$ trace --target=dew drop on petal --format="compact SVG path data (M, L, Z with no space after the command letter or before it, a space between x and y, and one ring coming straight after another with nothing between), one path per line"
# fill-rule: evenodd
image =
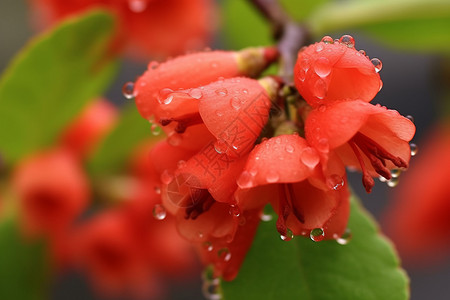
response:
M156 204L153 209L153 217L157 220L164 220L166 217L167 213L164 207L160 204Z
M212 252L214 248L212 243L208 241L204 242L203 244L204 250L205 248L208 252Z
M306 71L304 69L300 69L297 75L298 75L298 78L302 81L304 81L306 77Z
M324 77L328 76L331 72L332 68L331 67L330 61L325 57L319 57L315 62L314 66L314 70L316 74L320 77Z
M336 44L339 44L340 42L340 40L338 39L334 39L334 43Z
M322 241L324 239L325 233L323 229L321 228L314 228L316 229L312 229L310 233L310 237L312 241L317 242Z
M376 58L373 58L372 57L371 62L374 66L375 67L375 71L378 73L382 68L382 63L380 59Z
M286 145L285 149L287 153L293 153L295 149L294 148L293 146L288 144L289 145Z
M325 138L321 138L318 142L316 146L317 150L318 150L323 153L325 153L329 152L329 144L328 139Z
M333 38L329 36L324 36L321 41L326 44L332 44L333 42Z
M144 11L147 7L147 0L129 0L128 3L129 8L132 12L136 13L140 13Z
M228 90L224 88L220 88L221 89L217 89L215 92L216 94L222 96L226 96L228 94Z
M391 173L392 178L398 178L400 176L402 171L399 169L393 169L392 168Z
M339 40L340 43L345 45L350 48L353 48L355 45L355 41L353 37L349 35L343 35Z
M348 227L341 236L336 236L335 239L338 244L342 245L346 245L351 241L352 237L352 233L350 229Z
M238 206L236 205L230 205L229 214L234 217L239 217L241 214L241 212Z
M316 43L315 46L315 51L317 52L321 52L324 48L323 44L319 43Z
M361 50L363 49L359 50L359 54L360 53L364 56L366 56L366 54L365 50Z
M262 213L260 216L261 221L267 222L272 220L273 217L271 216L273 215Z
M269 170L266 176L266 181L269 183L273 183L278 181L279 179L279 175L276 171L272 170Z
M168 170L164 170L161 175L161 182L164 184L168 184L173 180L173 176L170 174Z
M218 110L215 111L216 116L221 117L224 115L222 111Z
M220 257L223 261L227 262L231 260L231 253L229 249L227 248L221 248L218 252L219 259Z
M288 228L287 227L286 233L285 235L281 234L280 237L283 241L288 241L292 240L294 236L292 231Z
M320 158L317 152L314 148L308 147L302 150L300 158L302 162L302 163L312 169L313 168L319 163L320 159Z
M176 133L174 132L170 134L167 139L168 144L169 144L173 146L179 146L181 143L183 139L182 134Z
M378 176L380 177L378 178L380 182L387 182L388 180L382 176Z
M336 174L333 174L328 177L327 177L326 181L329 187L333 189L333 190L337 190L341 189L344 185L344 179L340 176Z
M159 91L158 97L158 101L160 104L164 104L167 105L171 103L173 99L173 95L171 95L173 92L173 90L169 88L164 88Z
M128 82L124 84L122 88L122 92L125 98L128 99L133 99L135 95L134 94L134 83L132 82Z
M242 92L244 94L248 94L248 89L243 89Z
M414 117L410 115L407 115L406 118L412 122L413 124L414 122Z
M215 151L220 154L223 154L227 152L228 148L228 146L226 142L222 139L218 139L214 144Z
M301 68L306 72L308 70L309 70L311 63L309 59L307 58L301 58L299 63Z
M415 156L418 152L418 146L414 143L410 143L411 156Z
M155 193L159 195L161 194L161 188L159 186L155 186L154 189Z
M202 96L202 91L200 89L196 88L192 89L191 89L188 94L193 98L196 99L200 99Z
M399 178L398 177L396 178L391 178L390 180L386 181L386 184L390 187L395 187L397 186L399 182Z
M235 110L239 110L241 106L241 100L237 97L235 96L230 99L230 104Z
M155 124L152 124L151 127L151 131L154 136L159 136L157 135L161 134L162 130L161 127Z
M322 99L326 96L327 88L326 82L323 79L319 78L315 83L313 89L313 95L318 98L321 99Z

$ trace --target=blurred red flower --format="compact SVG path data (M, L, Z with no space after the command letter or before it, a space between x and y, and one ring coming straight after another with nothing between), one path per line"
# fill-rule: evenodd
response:
M41 27L52 25L64 18L71 15L84 12L89 9L98 8L105 9L117 16L118 25L114 44L118 51L124 49L135 56L146 58L150 57L175 55L180 54L187 50L200 49L208 44L215 26L214 22L215 12L214 1L208 0L63 0L31 0L34 21Z
M393 195L393 204L388 207L383 223L387 233L394 241L403 259L412 264L427 264L438 261L444 257L448 257L450 246L450 187L448 179L450 178L450 124L442 123L436 127L423 143L420 153L408 171L401 175L400 182Z

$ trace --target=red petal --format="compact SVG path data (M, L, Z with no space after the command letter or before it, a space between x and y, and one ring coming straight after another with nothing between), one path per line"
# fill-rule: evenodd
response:
M255 148L250 154L246 165L243 172L239 178L238 183L241 188L249 188L274 183L285 183L302 181L312 174L312 170L319 162L319 157L316 153L317 159L311 158L315 164L305 164L302 159L302 155L311 151L313 157L315 150L308 147L306 140L296 135L283 135L268 139L259 144Z
M381 80L370 60L354 48L350 48L340 43L328 44L321 42L310 46L299 52L297 62L294 69L295 77L295 83L300 93L309 104L313 106L318 106L322 104L327 104L335 101L362 100L366 102L370 102L378 92L381 86Z
M271 102L268 94L262 85L258 81L247 78L234 78L215 82L203 88L203 95L200 99L199 110L201 116L205 124L213 135L218 139L218 142L223 143L223 152L230 156L237 157L249 152L253 147L254 143L268 119Z

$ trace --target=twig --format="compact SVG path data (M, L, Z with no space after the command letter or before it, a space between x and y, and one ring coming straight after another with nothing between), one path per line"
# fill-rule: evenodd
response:
M273 33L273 38L277 43L277 47L280 53L280 69L279 74L287 84L293 84L293 70L299 49L307 43L309 39L309 35L305 27L291 19L279 2L278 0L249 0L271 24Z

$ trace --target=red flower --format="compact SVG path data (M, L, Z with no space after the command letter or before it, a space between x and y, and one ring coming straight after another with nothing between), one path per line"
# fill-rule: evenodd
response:
M372 177L381 176L387 179L391 178L390 169L397 168L407 168L410 157L409 143L415 132L415 128L412 122L398 114L398 112L366 103L371 101L382 86L377 72L381 67L381 63L377 58L371 61L361 53L354 49L354 39L349 36L343 36L339 42L333 43L330 37L325 37L322 41L299 52L296 68L295 82L298 90L305 99L313 108L306 116L305 125L305 135L308 142L320 152L325 167L329 151L334 149L345 165L360 168L363 173L363 184L369 193L374 185Z
M20 162L15 171L13 179L13 185L21 203L21 209L25 230L30 234L49 234L53 235L64 231L70 224L85 208L89 199L89 188L86 176L78 163L70 153L63 149L52 149L54 150L36 154Z
M447 122L437 126L424 142L420 153L408 171L401 175L400 182L393 196L394 204L388 209L384 224L387 232L395 243L402 257L410 263L419 264L427 264L433 262L437 262L444 257L448 257L450 246L450 188L448 179L450 175L450 126Z
M60 144L79 157L84 157L92 151L102 138L112 127L115 123L117 118L117 109L111 104L105 100L101 99L89 104L82 112L65 130L60 139Z
M329 104L334 101L361 100L366 102L370 102L382 87L382 83L377 73L381 68L381 62L377 59L369 60L364 51L357 51L354 47L354 41L351 36L345 35L338 41L334 42L330 37L324 37L321 42L309 46L299 52L297 62L294 70L296 87L305 100L314 107L324 104Z
M244 209L250 209L264 206L268 200L278 215L277 228L283 239L291 239L289 230L295 235L310 236L312 230L321 231L317 240L324 239L335 239L344 233L349 215L349 192L345 184L345 176L343 167L329 167L339 173L331 175L328 180L333 182L333 188L320 189L314 185L315 180L308 182L308 178L323 176L319 163L319 158L314 149L308 146L306 140L297 135L282 135L264 141L251 152L244 170L237 181L240 187L236 194L238 206Z
M114 45L120 49L124 48L133 54L143 57L175 55L190 49L200 49L208 43L214 26L211 25L214 13L214 2L209 0L67 0L63 1L57 0L33 0L32 4L37 22L46 25L51 25L65 17L94 8L103 8L117 16L118 26Z

